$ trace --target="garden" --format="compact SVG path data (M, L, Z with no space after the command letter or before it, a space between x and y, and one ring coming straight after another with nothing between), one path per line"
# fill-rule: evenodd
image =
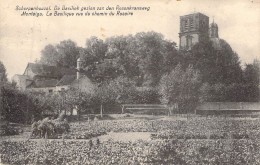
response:
M112 120L101 120L69 123L69 130L60 137L49 139L32 137L29 139L25 138L21 140L11 139L2 140L0 149L1 157L1 163L6 164L244 164L260 164L260 119L249 120L232 118L220 118L214 117L210 118L202 117L194 117L185 120L181 119L164 120L160 119L151 120L139 119L122 120L120 118ZM111 134L121 136L125 134L135 133L147 133L151 136L149 140L141 138L133 140L119 140L115 137L103 138L106 134Z

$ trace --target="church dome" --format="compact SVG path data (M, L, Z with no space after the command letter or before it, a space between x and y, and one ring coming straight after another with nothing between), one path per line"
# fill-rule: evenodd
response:
M222 48L222 44L220 39L218 38L210 38L210 39L212 42L212 46L217 50L221 50Z
M210 25L210 28L218 28L218 25L214 22L213 21Z
M212 38L218 38L219 37L218 34L218 26L214 21L210 24L209 33L209 37Z
M211 42L212 42L212 46L213 46L215 50L221 50L232 51L232 49L228 42L225 41L225 40L218 38L210 38Z

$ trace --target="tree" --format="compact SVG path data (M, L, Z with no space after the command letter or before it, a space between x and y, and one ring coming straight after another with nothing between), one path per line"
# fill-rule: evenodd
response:
M79 50L81 50L77 47L76 43L71 40L63 40L65 41L61 41L57 46L57 50L61 57L59 64L64 67L73 68L75 68L77 63L77 59L78 59L80 54Z
M2 83L3 82L7 82L7 78L6 69L1 60L0 63L0 82Z
M123 75L124 76L132 79L136 79L139 76L140 72L138 66L138 62L135 50L137 46L135 42L135 38L131 35L127 35L129 36L123 36L111 37L106 39L106 43L108 47L106 54L106 58L110 59L114 59L114 61L116 61L115 65L120 71L119 75Z
M260 99L260 91L259 87L260 83L260 63L256 58L253 63L254 64L247 64L243 72L243 82L245 87L246 85L247 89L246 95L244 95L245 99L245 100L250 101L259 101Z
M96 38L98 37L93 36L92 37L86 40L86 47L81 57L82 57L84 62L83 61L83 66L87 66L89 63L90 65L89 60L92 64L94 62L98 62L102 61L105 57L105 56L107 49L107 44L101 39Z
M76 62L79 57L80 53L80 49L81 48L77 47L76 43L71 40L64 40L55 46L50 44L46 46L45 47L41 52L41 57L39 63L49 65L66 67L71 68L75 68L76 66Z
M69 88L71 89L67 91L62 95L65 95L64 102L64 108L65 112L69 110L70 110L70 114L72 114L73 109L76 107L79 119L81 115L81 113L91 113L91 109L93 108L93 98L92 94L83 92L78 89L74 88Z
M119 76L122 72L118 66L118 65L114 63L117 61L109 59L105 59L105 60L97 64L96 64L95 68L96 68L92 75L95 80L100 83L102 83L106 81L112 80Z
M177 43L165 40L163 42L163 61L162 72L165 73L170 73L179 63L183 63L183 57L181 53L176 49L176 44Z
M260 63L259 61L255 59L253 63L254 64L246 64L246 66L244 70L243 77L245 83L259 84L260 74Z
M195 69L197 69L200 71L202 80L203 82L207 82L211 84L220 83L230 84L235 83L240 83L242 79L242 71L238 55L234 52L227 42L221 39L219 43L221 46L221 50L216 50L213 45L213 43L209 40L205 40L200 42L193 46L192 50L189 52L182 52L184 55L185 60L184 61L184 66L193 65Z
M160 81L159 90L159 92L161 96L161 102L164 104L170 105L171 106L177 103L180 110L194 110L199 100L198 88L200 87L200 76L197 70L196 70L191 66L187 67L185 71L182 69L180 64L178 64L173 71L168 74L165 74Z
M57 47L54 46L50 44L46 46L45 47L41 52L41 57L39 63L43 64L56 66L60 64L61 63L60 59L61 61L61 54L58 53Z
M156 86L161 78L163 62L163 56L162 52L163 46L163 35L158 33L152 32L146 32L148 33L140 32L142 33L137 33L135 36L137 45L140 45L136 50L138 58L138 65L140 69L141 73L141 75L144 79L144 81L145 85L152 86Z
M100 113L103 114L104 112L105 107L112 104L113 105L115 104L117 95L116 94L112 87L108 82L105 82L95 88L93 94L92 92L92 96L93 98L95 103L100 106Z
M116 103L120 104L131 103L131 97L135 92L136 91L135 82L132 80L128 78L121 76L113 80L109 83L109 86L115 94L116 96Z

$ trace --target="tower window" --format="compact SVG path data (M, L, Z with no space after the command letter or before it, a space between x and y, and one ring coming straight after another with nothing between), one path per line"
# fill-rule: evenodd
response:
M189 29L188 28L188 20L185 20L185 30Z
M190 27L193 28L194 28L194 23L192 18L190 21Z
M187 37L186 35L186 47L189 51L191 49L192 45L192 36L188 35Z

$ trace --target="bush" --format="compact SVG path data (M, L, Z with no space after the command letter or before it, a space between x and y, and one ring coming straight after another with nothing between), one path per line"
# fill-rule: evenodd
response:
M19 129L14 127L15 126L10 125L9 122L5 122L7 123L1 124L0 131L0 136L7 136L18 135L20 133Z
M57 138L59 134L61 134L69 132L70 127L66 118L65 117L64 113L60 114L58 118L54 120L50 120L48 117L44 119L37 122L34 122L32 125L32 132L31 136L34 138L44 138L42 137L49 138Z
M156 89L152 89L148 88L148 89L141 90L143 89L141 89L133 91L132 92L129 96L129 99L131 103L138 104L159 104L160 102L159 97L160 99L160 96L157 91Z

